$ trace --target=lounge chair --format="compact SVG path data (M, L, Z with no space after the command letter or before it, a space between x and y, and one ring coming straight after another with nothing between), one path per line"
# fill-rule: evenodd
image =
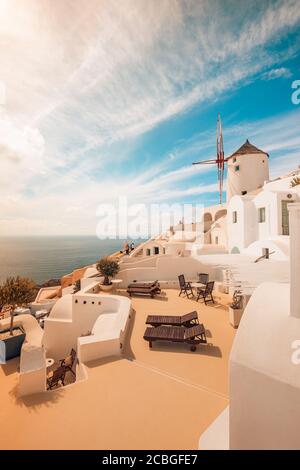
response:
M55 387L59 385L60 382L64 387L64 381L66 372L66 368L64 367L58 367L57 369L52 372L51 371L47 377L47 390L50 390Z
M203 324L199 324L188 328L177 326L169 326L147 327L147 328L144 334L144 339L149 342L149 347L152 348L152 343L157 340L162 341L168 341L173 342L186 343L191 345L191 351L196 351L196 345L202 343L207 343L204 325Z
M147 285L143 286L135 285L135 283L128 285L127 292L131 298L132 294L139 295L148 295L152 298L161 291L158 289L157 285Z
M146 324L148 324L157 327L162 325L179 326L190 327L196 325L194 324L199 324L198 316L196 311L180 316L175 316L149 315L146 320Z
M157 293L160 293L161 291L160 285L157 279L156 281L150 282L140 282L134 281L133 283L129 284L128 288L151 288L151 287L155 288Z
M186 282L183 274L182 274L178 276L180 291L179 295L180 297L183 292L189 299L190 296L194 297L193 291L190 282Z
M212 294L214 287L214 281L209 281L204 288L197 288L197 302L202 297L205 303L206 304L210 302L214 303L213 295Z
M200 283L206 285L209 280L209 275L205 273L198 273L199 284Z
M76 358L76 352L72 347L70 354L65 358L60 361L60 366L65 368L67 372L68 370L75 376L76 376L75 372L73 370L73 366L75 362Z

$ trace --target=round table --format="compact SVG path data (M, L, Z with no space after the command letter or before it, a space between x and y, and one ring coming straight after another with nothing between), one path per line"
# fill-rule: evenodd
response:
M200 282L192 282L191 285L192 288L202 288L206 286L207 285Z

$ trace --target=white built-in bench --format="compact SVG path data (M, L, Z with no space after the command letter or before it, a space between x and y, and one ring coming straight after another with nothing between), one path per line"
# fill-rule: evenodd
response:
M118 311L103 311L99 316L95 322L92 329L92 335L78 338L78 345L77 349L78 357L80 362L86 362L104 357L120 355L122 350L126 330L129 320L131 307L131 303L129 299L125 297L120 297L120 299Z

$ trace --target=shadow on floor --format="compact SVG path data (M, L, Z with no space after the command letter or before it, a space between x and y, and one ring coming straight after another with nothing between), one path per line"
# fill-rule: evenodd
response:
M11 397L14 399L16 405L21 407L25 406L30 412L34 412L38 411L41 407L49 407L56 404L64 395L64 391L63 387L54 390L22 397L18 396L18 385L16 385L10 392Z
M181 354L198 355L204 355L208 356L221 358L222 354L221 349L217 346L213 345L212 343L204 344L197 345L197 349L194 352L190 350L190 345L181 343L169 343L160 341L156 341L152 343L152 348L149 348L150 352L160 351L160 352Z
M1 367L3 371L6 376L19 372L20 358L18 357L8 361L4 364L1 364Z
M207 338L212 338L212 334L210 330L205 328L205 333Z

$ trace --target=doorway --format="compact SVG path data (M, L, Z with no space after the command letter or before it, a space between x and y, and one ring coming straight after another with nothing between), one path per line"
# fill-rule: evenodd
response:
M282 235L289 235L289 217L288 204L290 204L294 201L284 200L283 200L281 201L282 213Z

